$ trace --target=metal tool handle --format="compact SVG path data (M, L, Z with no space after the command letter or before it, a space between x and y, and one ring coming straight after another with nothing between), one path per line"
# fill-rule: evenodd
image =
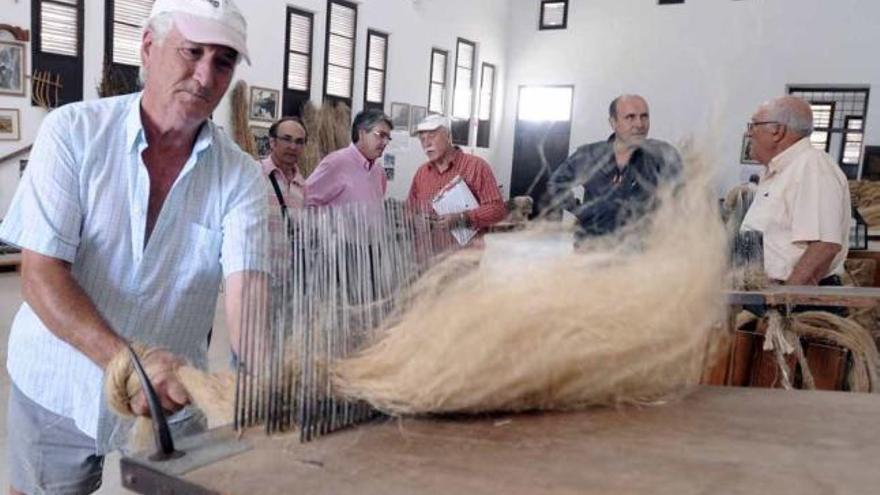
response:
M128 349L134 369L137 373L141 383L143 391L149 407L152 420L151 422L153 430L156 447L156 452L149 459L153 461L163 461L182 456L183 452L175 450L174 444L169 427L157 395L137 355L129 344Z

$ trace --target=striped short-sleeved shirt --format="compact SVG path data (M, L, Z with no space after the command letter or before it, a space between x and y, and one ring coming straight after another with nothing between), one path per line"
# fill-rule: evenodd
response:
M242 270L265 270L265 245L251 240L267 237L266 191L260 169L210 120L201 127L191 154L165 200L148 243L144 244L150 180L141 156L147 145L140 115L140 94L66 105L46 116L32 149L28 167L0 229L0 238L11 244L71 263L72 275L113 329L124 338L165 347L200 367L206 366L206 335L211 327L221 277ZM128 425L118 420L104 405L101 368L49 331L26 302L18 311L11 329L7 367L13 381L28 397L54 413L72 418L83 432L96 438L97 452L104 453L124 443Z
M479 203L479 208L466 212L470 225L479 230L485 229L502 220L508 212L499 190L496 180L489 164L479 157L464 152L456 146L449 168L442 172L430 161L421 165L413 178L408 197L408 204L428 210L434 197L457 176L461 176Z

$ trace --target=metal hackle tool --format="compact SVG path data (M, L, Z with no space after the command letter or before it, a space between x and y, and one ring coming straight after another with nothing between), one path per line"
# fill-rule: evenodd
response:
M128 350L133 367L138 376L149 408L152 421L151 420L156 446L156 452L149 457L150 460L157 461L162 461L177 458L183 456L184 452L180 450L176 450L170 431L168 424L156 393L136 353L132 347L128 345Z
M455 242L449 231L430 227L424 216L400 203L388 201L382 207L359 204L295 210L273 219L275 226L286 224L287 228L270 228L268 246L271 256L270 276L264 288L249 288L244 295L237 376L235 428L240 429L263 424L267 433L282 432L297 428L302 442L369 419L378 413L366 404L344 400L333 393L329 370L335 360L349 356L371 342L383 323L400 305L407 289L438 255L451 249Z

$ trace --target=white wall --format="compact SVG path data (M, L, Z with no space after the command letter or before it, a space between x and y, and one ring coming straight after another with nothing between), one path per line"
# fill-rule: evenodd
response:
M651 136L675 142L691 134L712 147L718 165L719 192L739 181L744 167L739 164L741 136L754 108L761 102L784 93L787 83L834 84L870 84L872 88L865 138L866 144L880 144L880 94L880 66L872 52L880 43L880 3L876 0L689 0L683 5L657 6L653 0L570 0L568 30L537 31L538 1L512 0L509 19L506 111L499 163L511 163L517 92L519 85L570 84L575 85L571 145L572 150L583 143L604 139L610 132L607 120L607 104L619 93L642 93L651 104ZM509 174L498 179L508 183Z
M506 0L363 0L359 2L353 97L354 112L361 109L364 89L363 84L367 28L373 28L390 34L386 88L386 111L390 110L390 102L401 102L427 106L430 48L438 47L449 51L451 72L457 36L477 42L477 69L483 61L497 64L497 91L491 148L473 150L494 164L498 163L498 138L501 134L503 91L503 79L505 72ZM286 8L288 4L314 13L312 99L319 102L323 91L323 73L326 0L297 0L289 2L282 0L238 0L248 23L252 67L242 63L236 74L236 79L243 79L250 85L280 89L283 83L283 66ZM96 98L103 56L103 29L105 0L84 0L85 12L84 61L84 95L86 99ZM32 142L44 111L30 107L28 98L0 96L0 107L20 108L22 112L22 140L14 143L0 141L0 157ZM417 140L410 139L408 150L396 153L396 178L389 183L389 195L399 198L405 197L415 168L425 159ZM30 0L1 0L0 23L8 23L30 29ZM0 219L4 215L18 181L18 160L0 165ZM215 112L215 121L229 128L230 107L228 95Z

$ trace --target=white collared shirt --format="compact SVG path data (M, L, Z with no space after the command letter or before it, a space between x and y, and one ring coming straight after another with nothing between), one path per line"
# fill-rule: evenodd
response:
M201 127L191 154L165 199L148 244L144 246L150 180L141 156L147 145L140 115L140 94L70 104L57 109L46 116L32 149L28 167L0 229L0 238L14 245L71 263L71 273L112 328L124 338L167 348L199 367L206 367L206 336L212 324L221 277L241 270L265 270L265 246L250 240L265 238L267 213L264 180L258 167L210 120ZM80 430L95 438L99 454L123 444L127 427L107 409L102 393L102 368L48 330L25 302L16 315L10 335L7 368L14 383L31 399L53 412L73 419Z
M759 183L754 200L743 221L741 230L754 230L762 232L763 236L765 273L772 279L787 280L806 248L808 242L817 241L839 244L843 247L837 254L831 264L829 273L822 277L843 272L843 264L848 252L851 215L851 203L847 180L841 169L827 153L812 147L808 138L803 138L772 159L764 176Z

